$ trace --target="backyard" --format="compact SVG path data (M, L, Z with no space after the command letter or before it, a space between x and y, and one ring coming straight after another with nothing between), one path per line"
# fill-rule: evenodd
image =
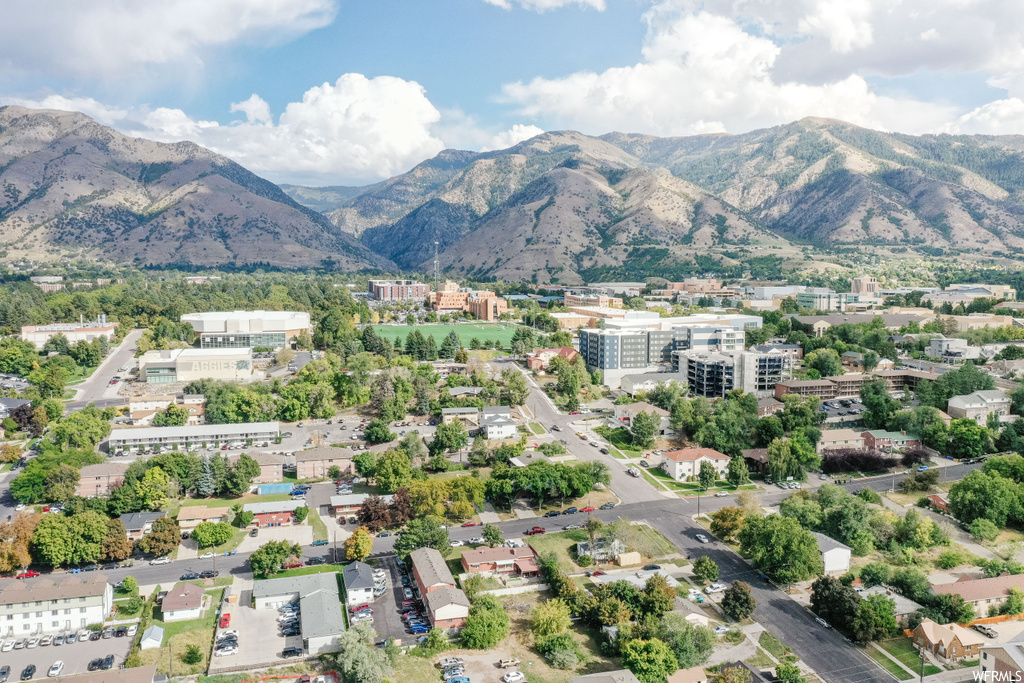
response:
M224 587L220 586L206 591L209 601L209 606L200 618L189 620L164 622L159 608L154 608L152 624L164 628L164 637L162 647L139 652L143 665L156 664L158 673L169 673L168 649L173 656L174 675L192 675L204 672L207 668L217 621L217 611L223 595ZM203 656L199 663L192 665L185 664L183 660L187 649L191 645L198 646Z

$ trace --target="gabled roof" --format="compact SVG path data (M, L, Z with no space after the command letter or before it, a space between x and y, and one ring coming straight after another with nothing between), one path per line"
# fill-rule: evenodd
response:
M243 506L243 510L251 512L254 514L268 514L286 512L293 512L298 508L307 506L305 500L294 500L292 501L278 501L251 503Z
M586 675L576 676L569 679L569 683L640 683L636 676L626 668L621 670L595 673Z
M818 532L811 532L817 542L819 549L822 553L837 549L851 550L848 546L832 538Z
M512 561L519 558L530 557L534 557L535 554L532 548L528 546L510 548L508 547L486 548L479 548L475 550L467 551L463 553L463 560L467 565L505 561Z
M475 407L455 407L451 408L442 408L442 415L451 415L470 414L477 415L480 411Z
M127 464L115 462L103 462L101 463L83 466L80 470L80 482L88 477L107 476L123 476L128 468Z
M964 628L954 623L942 625L926 618L921 621L920 627L928 641L933 644L941 644L948 647L955 637L959 639L962 645L966 646L983 644L986 640L975 632Z
M166 515L166 513L161 511L155 512L138 512L123 514L119 517L127 532L144 530L145 526Z
M303 462L327 460L351 460L354 456L354 452L345 446L345 448L330 446L322 446L300 451L295 453L295 459L296 463Z
M439 551L430 548L420 548L410 552L410 559L425 587L447 584L454 587L455 581Z
M161 606L161 611L165 612L194 609L201 607L205 593L204 589L191 583L178 583L170 589L164 597Z
M229 513L230 509L226 507L208 507L203 504L198 506L190 506L182 507L179 512L177 518L178 522L199 519L223 518Z
M668 412L658 407L646 402L638 402L619 406L616 406L616 411L626 412L634 416L642 412L652 413L664 417L669 416Z
M730 459L728 456L714 449L706 448L687 448L663 453L664 458L677 462L697 461L702 458L706 458L714 460L725 459Z
M470 601L461 589L449 586L445 586L429 592L425 594L424 598L431 613L433 613L442 608L451 605L459 605L464 607L468 610L470 606Z
M985 599L1000 598L1004 597L1009 589L1013 587L1024 589L1024 575L1014 575L1004 574L997 577L978 579L972 579L965 577L953 583L937 584L932 586L932 590L936 595L947 594L960 594L967 603Z
M374 585L373 571L370 566L362 562L356 561L348 565L344 568L342 573L346 588L348 591L366 589L372 589Z
M22 580L14 579L0 579L0 606L29 601L101 596L108 588L107 576L98 574L82 580L79 575L70 575L56 581L52 576L44 576L37 579Z

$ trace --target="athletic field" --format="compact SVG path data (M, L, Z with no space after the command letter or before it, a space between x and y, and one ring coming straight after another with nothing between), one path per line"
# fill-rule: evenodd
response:
M512 336L518 325L511 323L468 323L455 325L429 324L412 326L402 325L375 325L378 334L392 342L398 337L404 345L407 334L413 330L417 330L425 337L433 336L438 347L452 330L456 331L462 345L468 348L470 342L474 337L483 342L497 340L501 343L503 348L510 348Z

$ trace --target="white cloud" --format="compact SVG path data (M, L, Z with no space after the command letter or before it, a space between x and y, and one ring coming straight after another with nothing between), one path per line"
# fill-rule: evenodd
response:
M156 2L129 0L47 0L8 0L4 5L4 17L0 24L0 64L15 72L42 71L89 78L118 77L129 75L155 65L183 65L202 70L204 54L210 49L245 41L279 42L326 25L332 21L336 12L336 0L163 0Z
M974 133L979 134L995 134L1018 133L1024 129L1024 101L1016 97L990 102L960 117L954 125L950 127L950 132Z
M834 117L869 127L917 132L938 129L958 114L951 106L878 96L860 75L852 74L817 85L777 80L774 68L783 49L769 38L751 34L732 19L702 11L691 12L686 3L669 0L653 7L645 15L649 30L643 48L644 61L632 66L612 68L600 73L580 72L556 79L537 78L527 83L508 83L503 89L506 98L519 105L519 113L546 121L550 127L573 127L592 134L615 130L663 135L682 135L724 131L735 132L784 123L806 116ZM864 32L840 30L841 22L833 22L833 35L843 49L866 39Z
M271 114L269 104L255 93L247 100L231 104L230 112L241 112L245 113L248 123L261 123L265 124L271 122Z
M869 47L873 41L873 31L869 16L871 12L871 3L867 0L820 0L812 12L801 18L798 26L802 32L811 35L820 35L827 38L833 51L844 54L850 52L855 48Z
M83 113L103 124L110 125L125 118L128 113L126 109L106 105L92 98L84 97L73 97L69 98L61 95L52 94L38 99L34 99L14 97L0 97L0 105L14 105L38 109L49 109L75 111Z
M605 0L483 0L487 3L508 10L512 9L514 4L526 9L541 12L573 4L593 7L599 11L604 11L606 8Z
M511 129L500 133L493 136L489 142L480 149L480 151L489 151L506 149L515 145L523 141L544 133L544 130L534 125L515 124Z

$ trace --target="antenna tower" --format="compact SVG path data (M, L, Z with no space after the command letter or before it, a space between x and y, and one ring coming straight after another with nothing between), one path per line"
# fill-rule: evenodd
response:
M435 240L434 243L435 248L434 259L434 290L435 292L439 291L439 271L438 248L439 242Z

